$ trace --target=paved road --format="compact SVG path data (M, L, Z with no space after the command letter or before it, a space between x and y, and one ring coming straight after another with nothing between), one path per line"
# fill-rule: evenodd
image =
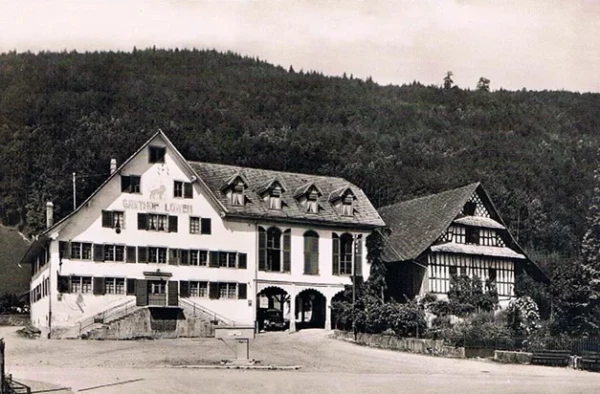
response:
M362 347L328 338L325 332L311 330L294 334L276 333L259 336L253 345L251 355L270 365L303 365L299 371L265 371L209 370L172 368L176 365L216 362L231 355L225 346L214 340L106 341L69 341L25 340L18 338L7 338L8 354L8 370L18 379L40 381L73 388L74 392L93 393L226 393L235 392L267 394L324 393L447 393L600 393L600 373L591 373L564 368L506 365L483 361L445 359ZM107 384L118 384L113 386L95 387Z

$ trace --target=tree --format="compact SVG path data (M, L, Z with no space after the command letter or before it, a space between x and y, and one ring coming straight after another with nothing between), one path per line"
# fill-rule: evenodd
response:
M490 90L490 80L484 77L480 77L480 78L477 84L477 90L480 91L484 91L489 92Z
M387 288L386 279L386 268L382 257L384 246L384 239L382 235L379 231L374 231L366 238L367 254L367 260L370 265L370 272L369 279L367 282L369 287L375 294L379 294L382 302L384 302L384 295Z
M445 77L444 78L444 83L443 85L444 89L451 89L454 82L453 82L452 78L453 74L452 71L448 71Z

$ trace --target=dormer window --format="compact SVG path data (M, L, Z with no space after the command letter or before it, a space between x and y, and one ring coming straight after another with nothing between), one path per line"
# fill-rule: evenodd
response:
M307 196L307 212L312 213L318 213L318 204L317 200L319 195L318 196L318 191L317 191L313 189Z
M233 186L231 196L231 203L234 205L239 205L243 206L244 204L244 183L240 180L238 180L236 184Z
M345 216L353 216L354 210L353 204L354 200L353 195L348 193L344 198L342 202L342 215Z
M466 203L463 209L463 214L467 216L473 216L475 215L476 207L476 203L472 201L470 201Z
M279 210L282 208L281 193L281 187L277 186L276 186L270 191L269 200L269 208L271 209L275 209Z

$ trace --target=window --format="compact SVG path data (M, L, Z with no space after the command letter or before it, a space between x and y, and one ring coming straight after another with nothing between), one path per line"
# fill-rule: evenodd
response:
M138 213L138 229L141 230L155 231L168 232L178 232L178 216L173 216L157 214L152 214Z
M165 161L166 152L166 148L164 147L150 146L149 149L149 162L152 163L164 163Z
M479 244L479 228L467 227L466 230L466 243L469 244Z
M72 293L92 293L92 277L71 276L71 284L70 288Z
M129 193L141 193L140 185L141 181L141 176L129 175L130 176L121 175L121 186L122 192Z
M120 211L102 211L102 226L106 228L124 228L124 212Z
M272 209L280 210L282 208L281 191L281 187L279 186L275 186L271 191L269 197L269 208Z
M267 271L281 271L281 231L275 227L271 227L267 232Z
M149 290L150 294L159 295L167 294L166 293L166 282L162 281L153 281L149 283Z
M174 196L175 198L179 198L192 199L193 197L193 188L192 183L178 181L174 181Z
M455 266L449 266L449 272L450 278L453 278L457 276L457 267Z
M272 227L267 230L259 226L259 270L271 272L290 272L291 268L291 232L289 229L282 233L277 227ZM283 249L282 247L283 240Z
M319 271L319 237L317 233L313 231L307 231L304 235L304 274L309 275L318 275Z
M149 247L147 248L148 254L148 262L151 263L156 263L165 264L167 259L167 248L155 247Z
M193 234L199 234L200 232L200 218L196 217L190 217L190 233Z
M468 201L463 208L463 214L467 216L471 216L475 215L475 213L477 205L475 202L471 201Z
M242 180L238 179L237 183L233 186L231 194L231 201L232 205L239 205L243 206L245 202L244 191L244 184Z
M81 246L81 259L84 260L92 260L92 244L90 243L82 243Z
M219 298L233 299L237 299L237 283L219 283Z
M112 261L121 262L125 261L125 245L112 245L104 244L103 247L103 261Z
M206 218L190 217L190 234L211 234L211 218Z
M189 284L189 293L190 297L207 297L208 293L208 283L206 282L190 281Z
M342 215L345 216L353 216L354 212L353 205L354 198L352 194L348 193L344 198L342 202Z
M106 278L104 279L105 283L104 282L105 289L105 294L125 294L125 279L123 278Z
M308 194L307 199L307 212L312 213L318 213L318 201L317 203L318 196L318 192L314 189Z
M332 241L333 253L333 266L332 273L335 275L352 275L353 253L353 238L351 234L346 233L339 236L334 233Z
M77 242L72 242L71 245L71 254L70 252L71 259L81 259L82 256L81 251L81 243Z
M497 270L493 268L489 268L488 271L488 278L490 282L495 283L497 278Z

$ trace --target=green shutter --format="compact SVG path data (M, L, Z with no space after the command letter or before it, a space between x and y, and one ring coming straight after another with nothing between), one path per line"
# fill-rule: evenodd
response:
M129 295L135 295L136 293L136 280L134 279L127 279L126 284L127 288L126 289L126 294Z
M177 233L178 231L178 217L176 216L169 216L168 219L168 231L170 232Z
M189 281L181 281L179 282L180 288L180 297L182 297L186 298L190 297L189 286Z
M102 211L102 227L106 227L111 228L113 227L113 215L112 211Z
M283 272L290 272L291 270L291 230L287 229L283 234Z
M176 265L180 264L180 250L178 249L169 249L169 255L168 264L172 265Z
M245 283L239 283L238 286L238 299L247 299L247 284Z
M126 262L129 263L136 263L136 247L134 246L127 246L126 251Z
M179 285L178 281L169 281L168 284L168 294L167 296L168 300L168 305L171 306L178 306L178 299L179 295L178 290L178 285Z
M127 176L121 175L121 188L122 192L125 192L130 193L131 191L131 187L130 180L129 176Z
M333 275L337 275L339 274L340 252L340 241L339 236L335 233L333 233L332 242L332 273Z
M105 293L105 278L103 277L94 277L93 280L93 294L98 295L104 295Z
M200 221L201 228L200 231L201 234L211 234L211 219L209 218L202 218Z
M219 297L219 283L217 282L210 282L209 285L209 298L212 299L218 299Z
M94 244L93 247L93 253L94 253L93 257L94 261L104 261L104 245L100 244Z
M148 214L142 213L138 213L138 229L141 230L147 230L148 228Z
M58 276L57 281L57 289L59 293L69 293L69 277L67 276Z
M259 270L264 271L266 270L266 242L267 242L265 229L261 227L259 227L259 254L258 258L259 262Z
M219 266L219 252L217 251L212 251L210 252L209 267L214 267L218 268Z
M189 258L190 254L189 250L180 250L180 264L183 265L189 265Z
M247 254L245 253L239 253L238 256L238 268L241 269L246 269L247 267Z
M138 262L141 263L147 263L147 247L138 247Z
M136 305L139 306L144 306L148 305L148 285L147 280L136 280L136 286L135 284L136 292Z
M184 183L184 198L189 199L193 198L193 187L192 183Z

